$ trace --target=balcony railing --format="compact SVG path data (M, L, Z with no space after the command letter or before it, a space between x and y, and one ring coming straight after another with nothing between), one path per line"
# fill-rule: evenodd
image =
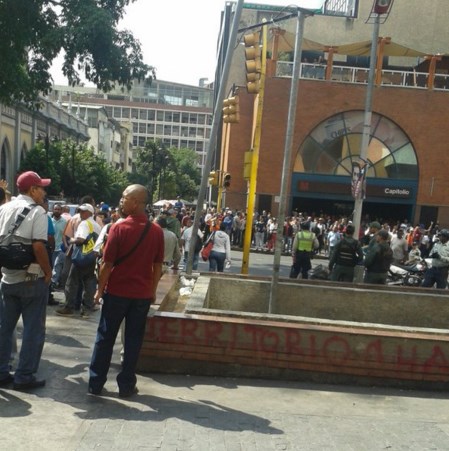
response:
M390 86L420 89L428 89L428 80L429 74L425 72L409 71L402 71L382 70L381 86ZM330 81L346 83L367 83L369 69L357 67L340 66L334 65L331 72ZM300 70L300 79L308 79L325 80L326 68L325 64L301 63ZM291 78L293 71L293 62L277 61L276 76ZM449 90L449 75L445 74L435 74L433 90Z

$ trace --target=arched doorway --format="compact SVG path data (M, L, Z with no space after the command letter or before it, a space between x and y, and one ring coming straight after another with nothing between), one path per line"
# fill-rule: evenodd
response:
M352 162L360 162L360 149L363 130L364 112L357 110L340 113L325 120L312 130L300 147L295 160L292 179L292 209L321 212L336 215L351 215L354 203L351 194ZM407 135L398 125L386 117L374 112L372 116L370 141L367 153L368 170L367 175L367 195L364 205L364 214L368 214L372 217L388 219L412 219L416 198L418 179L418 164L415 150Z
M19 165L26 157L28 150L26 143L23 143L21 150L20 157Z
M10 148L9 143L7 138L5 138L2 144L0 154L0 179L7 180L5 181L11 182L10 177L11 170L10 165Z

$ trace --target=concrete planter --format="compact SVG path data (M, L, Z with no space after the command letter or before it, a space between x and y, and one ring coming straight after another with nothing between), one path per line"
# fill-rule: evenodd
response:
M265 279L249 279L232 276L201 275L196 282L194 290L183 310L167 311L163 302L158 312L148 320L147 331L139 365L141 371L295 379L325 382L351 383L444 389L449 379L449 330L445 329L449 311L446 291L421 289L402 290L364 285L347 285L308 281L281 281L275 314L266 314L271 282ZM177 291L174 286L170 297Z

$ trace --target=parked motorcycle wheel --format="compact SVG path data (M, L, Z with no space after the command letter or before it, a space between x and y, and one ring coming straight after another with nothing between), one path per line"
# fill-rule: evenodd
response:
M386 283L386 285L393 286L399 286L404 285L404 281L403 278L397 278L389 276L387 276Z
M410 274L404 277L404 285L409 286L417 287L421 286L422 280L420 277L412 274Z

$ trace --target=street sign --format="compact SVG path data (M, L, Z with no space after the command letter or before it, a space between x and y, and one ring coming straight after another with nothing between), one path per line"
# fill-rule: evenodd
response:
M269 0L266 2L263 0L259 0L261 3L245 3L243 6L244 9L249 9L261 11L269 11L283 13L295 13L298 7L309 10L314 15L346 17L356 17L357 15L359 0L319 0L313 1L309 0L299 1L296 6L285 5L285 0ZM385 2L390 0L378 0L381 2Z
M297 11L297 7L285 6L273 5L257 3L244 3L243 9L249 9L261 11L267 11L280 12L291 13ZM322 14L322 8L313 8L309 10L315 14ZM309 8L303 7L307 10Z

